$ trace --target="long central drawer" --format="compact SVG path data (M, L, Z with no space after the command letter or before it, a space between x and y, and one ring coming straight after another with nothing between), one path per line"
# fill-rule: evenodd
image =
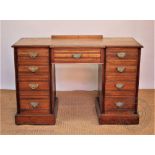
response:
M53 51L52 59L54 63L101 63L101 50L99 49L89 49L85 48L87 49L53 49L52 53Z

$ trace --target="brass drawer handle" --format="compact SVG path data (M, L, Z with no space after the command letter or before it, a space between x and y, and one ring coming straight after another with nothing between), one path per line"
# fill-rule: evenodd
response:
M120 83L117 83L116 86L116 88L121 89L124 87L124 84Z
M118 58L125 58L126 54L125 52L118 52L117 55Z
M28 67L29 71L31 71L32 73L36 73L34 72L38 71L39 67L37 66L30 66Z
M32 84L29 84L29 87L33 90L37 89L39 86L39 84L34 83L30 83Z
M77 59L81 58L82 54L73 54L72 57L76 59Z
M29 71L32 71L30 72L34 73L40 68L37 66L30 66L28 67Z
M121 66L120 66L116 68L117 72L121 73L125 71L125 67Z
M115 105L119 108L123 107L124 105L124 103L122 102L116 102Z
M30 102L30 106L31 105L33 109L37 108L39 104L38 102Z
M29 56L30 58L35 59L38 55L38 53L36 52L29 52Z

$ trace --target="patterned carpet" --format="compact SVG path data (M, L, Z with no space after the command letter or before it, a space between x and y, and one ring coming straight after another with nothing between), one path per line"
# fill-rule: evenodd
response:
M118 135L125 134L154 134L154 99L155 91L151 90L141 90L139 94L139 103L140 125L99 125L98 122L95 109L95 99L97 92L95 91L87 92L89 91L82 91L60 92L56 92L59 99L59 106L56 125L55 126L39 125L15 125L14 120L14 116L16 112L16 100L15 91L7 90L1 90L1 134L10 135L37 135L70 134L79 134L77 135L85 134L90 135L114 134Z

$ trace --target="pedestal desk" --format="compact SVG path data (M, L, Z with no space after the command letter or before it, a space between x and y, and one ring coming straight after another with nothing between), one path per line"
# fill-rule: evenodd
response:
M138 105L138 92L139 78L140 58L142 45L132 38L108 38L101 35L54 35L50 38L23 38L18 41L12 46L14 49L15 73L16 79L17 114L15 116L15 120L16 124L39 124L54 125L56 122L56 114L58 109L58 100L56 96L55 68L55 64L60 63L84 63L98 63L98 95L96 99L96 110L99 122L99 124L139 124Z

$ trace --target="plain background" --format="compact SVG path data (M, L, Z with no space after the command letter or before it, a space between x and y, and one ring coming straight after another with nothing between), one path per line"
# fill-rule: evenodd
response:
M8 0L3 0L3 3L1 3L0 15L1 19L51 19L55 19L59 20L64 19L84 19L82 20L89 19L100 19L98 20L107 19L155 19L154 0L145 0L141 1L131 0L125 0L127 1L119 0L115 1L111 0L80 0L76 1L70 0L41 0L37 1L28 0L22 1L16 0L12 1ZM123 135L117 136L113 135L109 136L99 135L101 136L94 136L89 135L85 136L84 135L80 136L75 135L73 136L36 136L30 135L32 136L0 136L0 140L1 152L6 154L21 154L25 155L30 154L39 154L37 155L48 154L51 152L57 154L65 154L72 155L74 151L74 155L85 154L93 155L96 154L103 154L103 152L109 154L122 155L126 154L131 155L133 152L137 154L152 154L154 151L154 136L121 136ZM37 147L37 149L34 149L34 143ZM24 149L26 145L28 149ZM18 151L16 150L18 145ZM137 143L139 147L137 147Z
M2 88L1 83L2 85L1 81L2 83L2 78L1 80L2 74L1 70L2 66L2 49L1 36L2 38L1 33L1 20L0 23L0 88Z
M0 89L15 89L14 66L13 50L10 46L14 43L19 39L23 37L49 37L53 34L102 34L106 37L133 37L143 45L141 60L140 81L140 89L151 89L155 88L154 85L154 25L154 21L144 21L146 20L140 21L131 21L133 20L127 21L113 21L115 20L109 21L104 20L96 21L63 21L1 21L1 25L2 49L2 60L1 65L2 85ZM57 90L97 90L97 81L98 77L97 72L97 65L91 64L82 64L66 65L60 64L62 65L56 65L56 82Z

